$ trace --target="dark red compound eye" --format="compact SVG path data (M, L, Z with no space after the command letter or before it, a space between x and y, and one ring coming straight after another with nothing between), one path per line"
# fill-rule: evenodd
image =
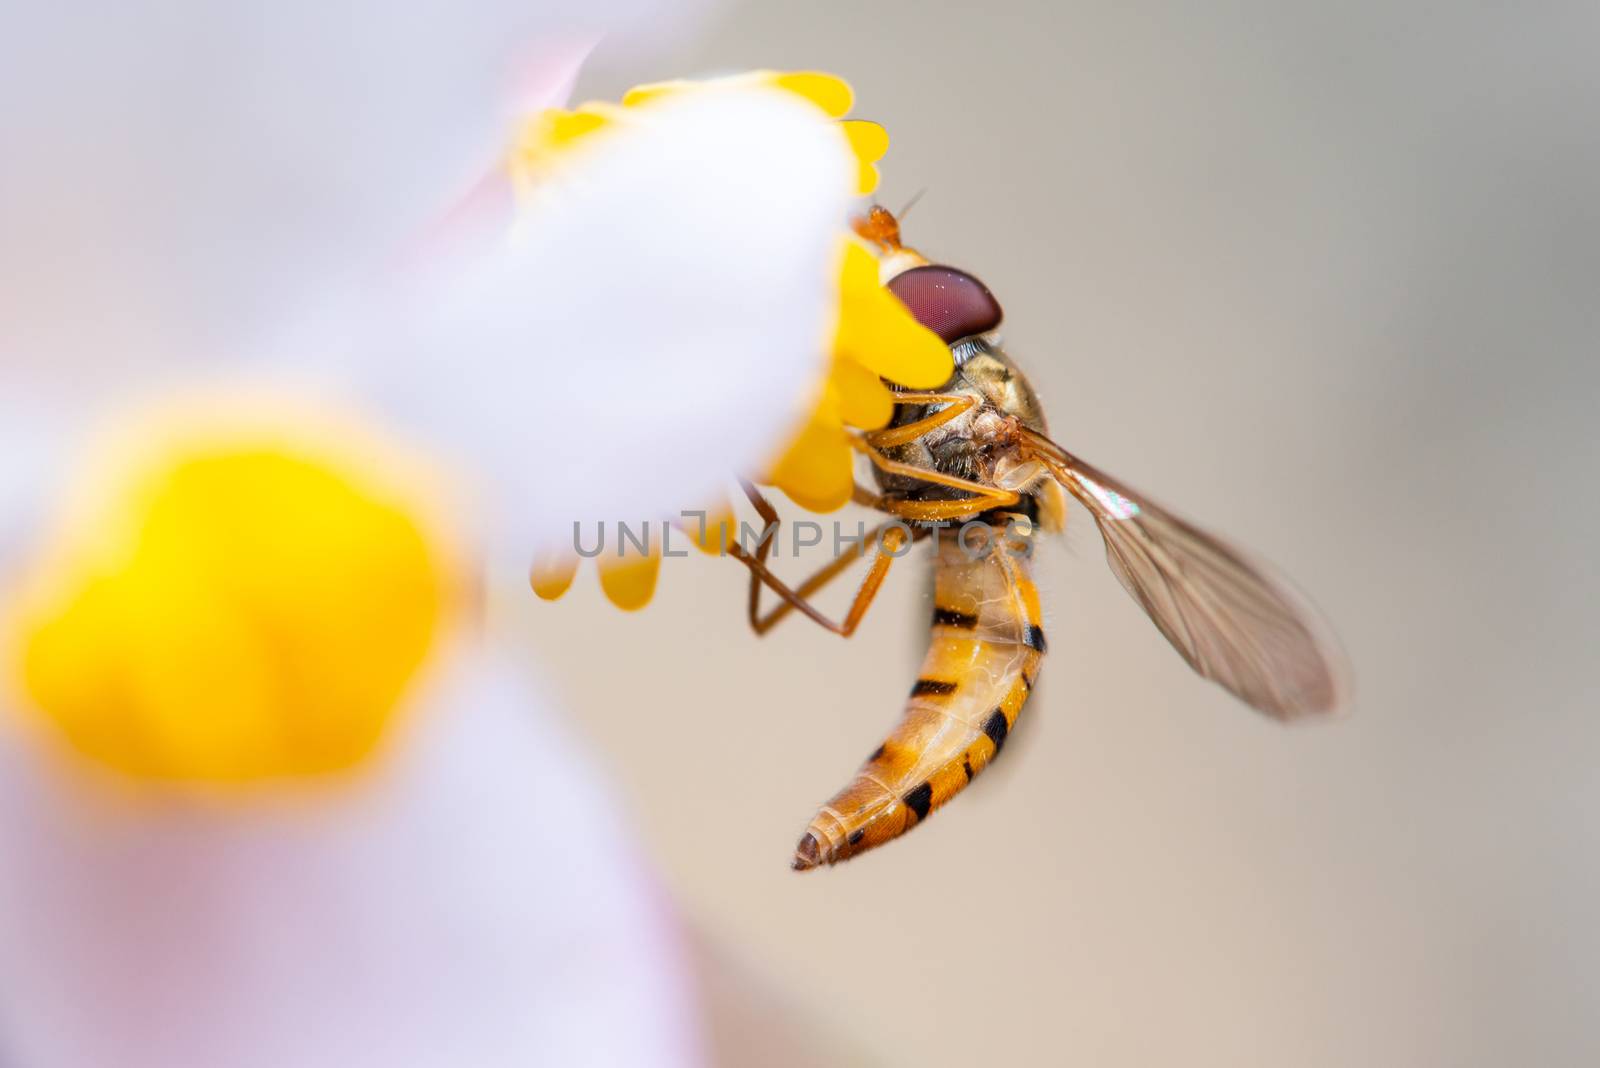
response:
M960 339L992 330L1001 322L1003 313L998 301L983 283L968 273L943 265L927 265L902 272L888 283L889 290L902 301L920 323L936 333L949 345Z

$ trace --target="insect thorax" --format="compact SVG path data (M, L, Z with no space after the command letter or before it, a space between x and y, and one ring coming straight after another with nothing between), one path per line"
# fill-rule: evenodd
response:
M987 485L994 485L996 465L1014 453L1015 445L1002 434L1011 418L1034 430L1045 432L1044 416L1031 385L1003 350L981 338L967 338L951 346L958 366L949 382L937 392L971 396L978 402L971 410L909 443L884 450L889 458ZM910 500L946 500L970 495L963 490L929 484L911 477L888 474L877 468L873 470L882 491ZM903 426L938 411L943 405L899 405L889 426Z

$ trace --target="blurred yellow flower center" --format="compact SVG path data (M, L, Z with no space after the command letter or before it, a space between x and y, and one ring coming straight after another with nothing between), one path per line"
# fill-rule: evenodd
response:
M84 755L135 776L165 780L236 782L330 772L352 766L373 750L435 640L453 599L453 573L447 553L426 528L419 510L349 454L290 442L284 435L202 435L168 444L89 498L85 511L64 525L24 597L16 634L22 682L37 709Z

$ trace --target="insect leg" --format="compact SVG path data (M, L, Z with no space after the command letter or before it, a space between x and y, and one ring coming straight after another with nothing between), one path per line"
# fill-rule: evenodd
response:
M764 567L772 543L776 540L779 517L775 508L751 482L741 479L740 485L764 523L763 534L756 547L756 562ZM756 627L759 614L760 586L760 573L752 568L748 605L749 616L752 627ZM742 555L736 554L736 558L744 559Z
M878 496L871 502L871 506L900 518L926 520L941 520L972 516L991 509L1016 505L1021 499L1019 493L887 458L859 437L853 441L857 448L868 456L873 464L885 472L968 492L974 496L957 500L910 501L891 496Z
M968 411L977 403L977 399L967 394L945 394L933 392L909 392L896 394L896 404L923 404L944 403L948 406L930 415L903 426L865 432L863 436L868 443L879 448L893 447L911 442Z
M791 588L770 571L766 564L773 539L764 537L752 553L736 542L728 546L728 553L751 569L751 579L748 618L756 633L763 634L796 609L830 631L848 637L855 630L887 572L889 562L905 543L905 530L885 522L862 536L862 544L878 544L878 554L842 625L825 618L807 599L853 564L852 554L841 554L803 582L798 588ZM741 485L750 501L769 528L775 529L779 519L776 509L754 485L741 480ZM760 591L765 584L780 596L782 602L764 616L760 610ZM858 502L871 504L877 498L858 485L852 494ZM928 531L919 530L911 533L911 541L927 537Z
M902 524L885 523L866 535L879 545L872 565L842 623L835 623L820 613L806 598L843 572L853 560L849 555L840 555L809 578L796 591L773 575L762 560L735 544L729 546L729 552L752 570L751 626L759 634L763 634L793 610L797 609L826 629L847 638L853 634L882 584L893 561L908 541L915 541L927 536L927 530L908 532ZM771 587L784 601L764 617L759 614L758 601L761 583Z

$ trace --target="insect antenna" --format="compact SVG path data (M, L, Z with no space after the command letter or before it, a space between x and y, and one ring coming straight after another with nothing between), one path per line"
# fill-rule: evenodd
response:
M929 186L923 186L910 198L902 209L897 214L897 219L902 222L913 208L928 191Z

